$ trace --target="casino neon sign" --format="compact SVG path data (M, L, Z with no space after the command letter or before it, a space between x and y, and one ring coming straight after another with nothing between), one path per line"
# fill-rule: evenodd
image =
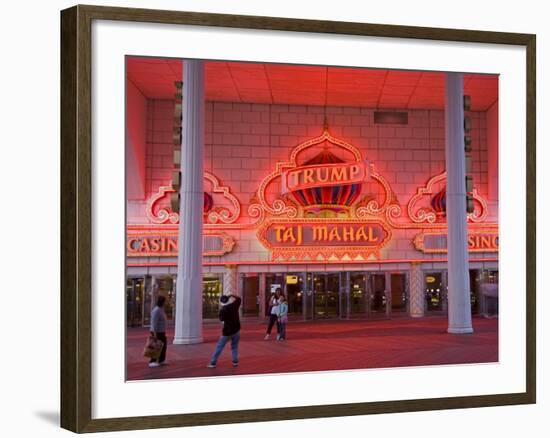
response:
M499 234L497 229L492 230L469 230L467 237L467 244L468 252L499 252ZM425 253L447 253L447 233L444 231L426 231L418 234L414 238L413 243L416 249Z

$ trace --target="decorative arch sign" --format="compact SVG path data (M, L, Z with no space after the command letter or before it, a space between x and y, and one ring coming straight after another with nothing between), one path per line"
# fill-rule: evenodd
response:
M258 234L260 240L272 253L273 259L296 260L366 260L371 257L379 258L379 250L391 239L391 231L383 222L375 219L360 221L315 219L302 220L273 221L267 221Z
M388 184L381 176L371 170L372 164L363 159L359 150L352 145L334 137L325 129L321 135L297 145L291 152L289 161L276 163L276 170L263 180L257 194L258 202L250 206L251 217L258 216L258 239L271 253L273 260L327 260L363 260L380 258L380 249L391 239L391 230L385 218L385 211L393 197ZM362 186L367 182L381 184L384 191L384 197L379 200L365 194L361 199Z

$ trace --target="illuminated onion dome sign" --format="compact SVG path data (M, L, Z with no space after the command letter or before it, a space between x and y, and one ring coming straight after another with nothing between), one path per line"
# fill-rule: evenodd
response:
M203 214L207 214L212 210L213 206L213 199L211 195L209 193L205 192L204 191L203 210Z
M435 212L438 217L444 217L446 214L446 189L444 186L440 191L433 196L430 202L431 207Z
M264 178L249 210L252 216L257 216L259 220L258 237L261 243L270 250L273 260L363 260L380 258L380 249L391 239L391 231L386 222L384 213L392 198L388 193L381 199L375 199L374 188L382 179L354 146L331 136L326 129L322 135L300 144L292 150L289 161L276 163L275 171Z
M289 193L296 202L303 207L306 213L320 214L324 211L340 212L350 207L357 199L361 193L362 183L368 176L368 165L364 162L346 162L328 150L329 145L326 141L322 151L299 167L283 172L281 177L283 194Z

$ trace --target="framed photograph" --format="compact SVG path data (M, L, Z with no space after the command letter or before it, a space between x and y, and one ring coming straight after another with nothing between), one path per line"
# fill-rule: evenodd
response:
M76 6L61 12L61 426L77 433L536 403L535 330L535 35L451 29L88 6Z

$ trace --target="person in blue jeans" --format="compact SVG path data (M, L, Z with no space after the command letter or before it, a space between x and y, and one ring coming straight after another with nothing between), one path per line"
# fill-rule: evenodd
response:
M232 363L234 367L238 366L239 359L238 356L238 348L240 337L240 327L239 308L241 304L241 298L234 295L223 295L220 299L220 305L219 318L223 323L222 334L219 339L209 364L206 366L209 368L215 368L219 357L228 341L231 341Z
M280 304L279 313L279 328L280 326L278 341L282 341L286 339L286 328L288 321L288 303L285 297L282 293L279 300Z
M156 303L156 305L152 311L151 316L150 334L164 343L159 358L150 358L149 367L157 367L162 365L166 365L166 360L165 362L167 347L166 329L167 323L167 317L164 308L166 297L164 296L158 296Z

